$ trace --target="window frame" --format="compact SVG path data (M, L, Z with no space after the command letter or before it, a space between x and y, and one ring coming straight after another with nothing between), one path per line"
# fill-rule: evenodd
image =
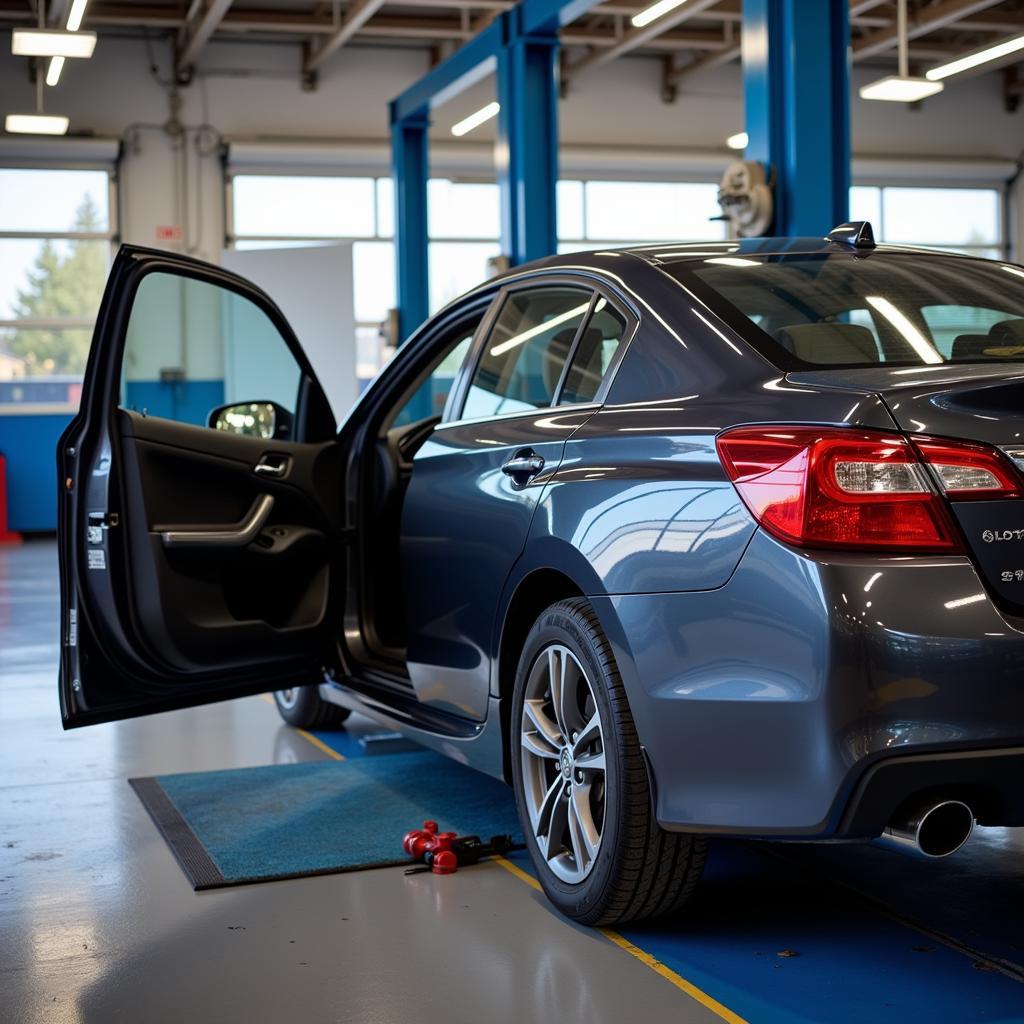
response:
M630 344L640 325L640 316L602 278L570 272L532 271L508 280L499 287L473 341L456 386L452 390L439 429L458 424L502 421L536 415L544 409L586 410L600 408L604 403ZM470 385L490 335L508 295L520 291L560 286L579 287L591 293L587 312L582 319L566 356L556 388L548 404L527 410L517 410L480 417L462 417ZM568 371L585 328L599 298L604 298L623 318L626 324L622 339L592 401L561 406L560 402Z
M16 160L0 160L0 169L19 171L64 171L101 172L107 175L107 228L96 232L40 230L6 230L0 223L0 240L52 242L80 241L107 243L107 269L108 275L120 240L120 212L117 166L107 161ZM0 330L86 330L94 332L99 312L99 304L94 317L9 318L0 316ZM77 402L14 402L0 402L0 413L59 412L75 412L79 406ZM69 374L25 376L24 380L45 380Z

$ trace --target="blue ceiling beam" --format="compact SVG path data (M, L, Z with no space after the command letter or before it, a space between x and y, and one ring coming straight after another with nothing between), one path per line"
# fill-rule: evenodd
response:
M848 0L743 0L742 45L746 131L749 137L745 158L769 165L775 176L774 234L821 236L848 219L850 175L850 52Z
M505 41L506 31L505 18L499 17L393 100L390 105L391 124L409 117L426 117L430 110L442 105L458 94L495 72L499 53Z
M515 265L556 252L556 192L558 173L557 77L558 29L582 15L601 0L522 0L390 102L390 114L396 210L395 229L400 342L405 340L427 316L429 308L427 186L429 171L428 134L431 111L495 72L499 112L496 151L501 203L501 251Z

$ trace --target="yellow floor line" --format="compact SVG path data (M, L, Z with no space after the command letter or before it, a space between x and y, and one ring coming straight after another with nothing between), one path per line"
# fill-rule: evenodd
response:
M629 954L729 1024L748 1024L745 1020L648 953L632 943L619 933L607 928L599 928L598 931L614 944ZM522 881L540 892L541 886L535 878L504 857L494 856L491 860Z
M294 730L311 744L329 757L342 762L346 759L344 755L330 747L314 735L303 729L298 728ZM265 693L260 695L261 699L271 704L276 706L274 699L270 694Z

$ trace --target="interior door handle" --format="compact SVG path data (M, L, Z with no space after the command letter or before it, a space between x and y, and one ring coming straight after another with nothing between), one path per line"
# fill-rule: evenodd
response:
M544 468L545 462L544 458L531 450L524 450L517 453L502 465L502 472L511 477L514 483L523 486L530 479L535 476Z
M241 522L223 527L156 527L155 531L160 533L163 544L167 547L244 547L253 541L259 534L267 522L274 505L274 497L268 494L259 495L249 511Z
M290 464L290 458L286 455L272 454L268 454L263 456L255 466L253 471L257 474L265 476L278 477L282 477L286 474Z

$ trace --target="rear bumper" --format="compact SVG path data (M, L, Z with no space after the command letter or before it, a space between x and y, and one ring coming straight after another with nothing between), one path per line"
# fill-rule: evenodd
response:
M717 590L693 593L624 595L592 599L614 648L638 731L653 770L658 819L668 829L763 836L821 838L878 834L904 799L923 791L964 792L985 824L1024 824L1023 786L1024 749L1024 633L990 601L971 563L963 557L887 558L798 553L758 532L729 583Z
M958 751L887 758L872 765L862 775L844 810L837 829L839 835L853 837L877 836L880 824L891 821L897 809L919 795L929 793L959 799L971 806L980 825L1024 826L1024 746L984 751Z

